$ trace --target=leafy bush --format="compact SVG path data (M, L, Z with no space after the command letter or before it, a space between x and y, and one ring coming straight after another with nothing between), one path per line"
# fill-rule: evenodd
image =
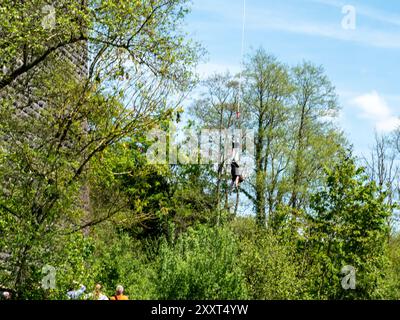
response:
M161 245L159 255L158 277L157 286L158 294L160 299L240 299L247 298L246 288L243 275L239 266L237 237L227 228L210 228L202 226L195 229L190 228L187 233L182 234L171 246L165 240Z
M297 277L298 269L295 259L294 252L292 252L291 246L280 243L279 239L267 230L258 227L253 219L242 219L234 223L233 227L240 236L240 265L245 277L249 295L251 299L273 300L276 299L295 299L301 297L302 283Z
M155 299L155 284L154 280L155 276L154 268L155 262L150 260L151 256L146 254L146 248L140 241L133 239L126 233L111 234L101 241L96 252L96 260L100 271L97 281L103 285L106 293L110 296L114 294L116 286L119 284L123 285L126 293L130 299L138 299L142 300L151 299Z

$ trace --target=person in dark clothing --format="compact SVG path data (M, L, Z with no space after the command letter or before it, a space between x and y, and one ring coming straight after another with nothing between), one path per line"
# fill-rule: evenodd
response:
M232 188L234 185L237 189L238 188L240 183L244 181L244 179L242 175L240 166L239 165L234 159L231 164L231 168L232 184Z

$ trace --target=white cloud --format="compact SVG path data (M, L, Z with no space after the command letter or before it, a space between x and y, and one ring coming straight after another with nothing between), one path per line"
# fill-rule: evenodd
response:
M395 130L399 128L400 126L400 120L398 117L392 116L382 121L379 121L376 125L377 131L380 132L390 132Z
M362 116L366 118L372 119L383 118L387 118L390 114L390 110L385 100L375 91L371 92L373 93L368 93L357 97L353 99L354 104L356 104L363 112Z
M349 102L359 108L361 112L360 117L368 119L374 122L377 131L382 132L388 132L392 131L400 126L400 118L393 114L392 110L388 105L384 97L380 96L375 90L370 93L368 93L358 96Z

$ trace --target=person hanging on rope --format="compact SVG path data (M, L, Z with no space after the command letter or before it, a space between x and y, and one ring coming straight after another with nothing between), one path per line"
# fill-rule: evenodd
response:
M232 144L232 153L231 172L232 180L231 189L234 185L238 191L239 186L244 180L241 168L235 160L237 156L239 159L239 154L241 149L240 147L240 143L234 136ZM242 96L241 98L242 90L242 70L240 73L239 81L238 100L236 112L236 120L234 124L234 129L241 127L240 123L241 111L240 113L241 108L241 104ZM241 55L241 62L243 65L244 49L245 28L246 14L246 0L243 0L243 25L242 32Z
M236 161L235 159L239 158L241 149L240 144L240 138L234 135L233 134L232 141L232 155L231 170L232 182L231 187L232 189L234 185L237 190L240 184L240 183L244 181L243 174L242 176L242 171L239 165Z

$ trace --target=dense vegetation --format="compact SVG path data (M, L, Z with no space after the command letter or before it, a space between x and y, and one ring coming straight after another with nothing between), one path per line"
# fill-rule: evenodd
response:
M21 1L3 0L0 7L0 165L0 289L10 290L17 299L65 299L67 291L79 282L90 288L100 282L109 296L117 284L123 284L130 299L400 299L400 238L396 228L399 193L397 162L400 155L400 133L378 138L370 160L354 158L351 147L335 121L339 107L335 90L321 66L306 61L290 67L260 48L246 58L240 84L238 75L216 74L203 81L197 81L194 69L204 50L185 36L181 26L190 4L185 0L121 0L57 1L56 24L50 29L42 24L45 1ZM229 138L214 145L217 153L214 163L198 163L199 154L188 164L187 141L180 141L176 150L182 153L175 160L173 152L165 155L165 163L156 163L147 157L155 141L150 132L165 131L165 145L172 148L173 128L180 125L199 136L201 128L211 128L222 134L223 129L248 129L254 132L254 153L245 155L252 161L238 192L231 187ZM87 77L76 77L76 66L59 56L59 50L78 43L88 44ZM56 288L42 287L43 266L53 266L56 271ZM356 288L345 290L342 285L346 265L355 268ZM183 115L182 107L195 86L200 93ZM24 113L39 97L42 102L34 115ZM237 107L240 102L241 116L236 120Z

